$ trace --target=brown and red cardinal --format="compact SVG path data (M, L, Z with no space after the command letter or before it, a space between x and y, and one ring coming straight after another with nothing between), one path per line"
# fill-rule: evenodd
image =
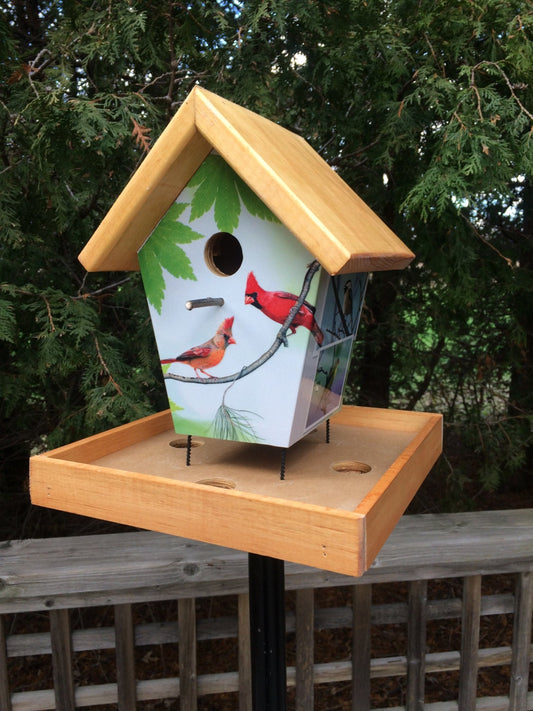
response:
M245 304L251 304L271 319L281 324L285 322L291 309L299 298L291 293L280 291L265 291L258 283L253 273L250 272L247 279L245 295ZM311 331L318 345L322 344L324 337L314 317L315 308L305 300L294 318L290 327L291 333L294 334L298 326L302 326Z
M208 377L215 377L205 370L212 368L220 363L224 356L227 346L236 342L232 336L232 329L234 317L230 317L225 319L218 328L214 336L210 339L201 345L190 348L175 358L166 359L160 360L161 364L165 364L177 362L186 363L194 369L196 377L200 377L199 372Z

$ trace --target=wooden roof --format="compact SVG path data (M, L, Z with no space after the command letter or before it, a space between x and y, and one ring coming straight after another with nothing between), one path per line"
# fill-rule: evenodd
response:
M295 237L299 239L330 274L404 268L415 256L381 220L301 137L258 115L197 86L192 91L117 199L79 256L81 262L88 271L138 270L137 252L211 150L215 149L272 211Z

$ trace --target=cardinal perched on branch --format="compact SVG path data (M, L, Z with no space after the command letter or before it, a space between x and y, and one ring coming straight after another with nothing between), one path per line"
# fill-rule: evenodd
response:
M249 272L245 294L245 304L251 304L261 311L268 317L274 321L283 324L287 318L292 307L296 304L298 297L291 293L279 291L265 291L258 283L253 272ZM294 334L298 326L302 326L311 331L318 345L322 344L324 337L314 317L315 308L305 300L294 318L290 326L291 333Z
M220 363L224 356L227 346L236 342L232 336L232 329L234 317L230 317L225 319L221 324L212 338L201 345L193 347L174 358L160 360L161 364L165 364L177 362L187 364L193 368L195 373L196 377L200 377L199 372L210 378L214 377L205 369L212 368Z

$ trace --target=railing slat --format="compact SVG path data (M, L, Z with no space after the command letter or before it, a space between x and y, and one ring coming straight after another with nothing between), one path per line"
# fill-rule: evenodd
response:
M197 705L197 652L195 598L178 599L179 654L180 698L180 711L196 711Z
M408 630L407 653L407 688L406 711L423 711L424 703L425 679L426 621L427 595L427 580L416 580L409 583L408 604Z
M481 575L465 577L463 584L463 604L461 650L461 661L459 687L459 711L469 711L475 708L475 703L477 691L480 621L481 603Z
M68 547L61 538L24 541L10 541L0 547L0 613L56 609L106 605L110 599L115 603L166 600L173 598L209 596L242 593L248 590L246 553L152 532L136 532L68 538ZM514 573L531 569L531 552L533 544L533 509L520 510L403 516L375 561L362 578L357 579L286 562L285 579L287 589L387 582L395 580L432 579L478 574ZM91 585L84 590L82 580L91 580ZM114 575L118 567L122 571L120 576Z
M249 597L249 593L241 593L238 597L238 662L239 684L239 711L252 711L251 651L250 628L250 618Z
M0 547L0 613L50 612L50 632L6 635L0 614L0 711L27 711L57 708L63 711L83 707L121 700L123 710L147 699L179 698L182 711L196 709L198 696L228 692L239 694L240 711L250 711L249 622L247 605L248 569L245 553L147 532L4 543ZM370 679L408 676L407 708L411 711L423 708L425 675L459 671L459 700L441 703L442 709L509 709L513 711L533 711L533 694L526 689L532 659L531 630L533 599L533 510L404 517L365 576L357 579L286 563L286 590L300 590L296 614L288 613L286 628L301 640L312 636L304 621L309 618L311 588L352 585L352 607L311 610L315 629L354 628L354 658L309 667L313 656L306 644L298 642L297 666L287 670L288 685L299 687L298 695L318 684L355 683L358 711L367 711L366 690ZM181 677L136 682L133 661L134 644L178 644ZM73 652L117 648L117 684L85 685L74 690L72 658ZM199 639L235 638L239 626L240 672L197 676L196 644ZM5 678L12 670L11 658L53 653L55 690L21 691ZM407 655L370 659L363 643L369 625L404 624L408 621ZM426 654L426 620L462 618L461 650ZM479 649L479 615L514 614L513 646ZM510 697L474 700L477 669L500 666L511 666ZM139 625L132 641L131 603L178 599L179 615L174 621ZM116 627L81 629L71 634L68 609L108 604L117 605ZM196 621L194 598L238 593L239 616ZM411 580L408 602L370 606L370 584ZM466 576L462 599L427 601L427 580ZM517 574L516 593L480 597L480 575L499 573ZM121 577L113 576L120 559ZM300 708L314 703L300 700Z
M520 573L517 577L515 593L515 606L513 634L509 711L526 711L527 705L529 670L529 651L531 644L531 632L533 605L533 571Z
M352 626L352 711L368 711L370 707L370 677L371 655L371 615L372 585L366 585L354 586L352 596L353 619Z
M7 650L9 658L22 657L32 654L51 654L50 633L26 633L7 636ZM135 629L135 642L136 646L178 643L178 625L177 621L138 624ZM113 649L115 645L114 627L99 627L99 628L75 630L72 634L72 645L74 653L90 650ZM236 634L237 620L229 616L220 618L197 620L197 641L228 638ZM351 607L315 609L315 630L344 628L351 626L353 618L353 612ZM371 621L372 625L395 624L405 624L407 620L407 603L386 603L371 606ZM461 615L461 599L451 599L449 600L428 600L427 609L427 620L436 620L459 619ZM514 595L509 594L483 596L481 602L481 616L513 614L514 608ZM288 613L287 620L287 632L295 631L294 616Z
M115 637L117 672L118 705L119 711L130 711L136 707L137 700L136 695L135 652L135 641L132 608L130 604L114 605Z
M9 688L9 684L7 668L7 649L5 627L5 620L3 615L0 615L0 709L7 711L11 711L11 698Z
M14 694L14 702L13 711L42 711L46 709L54 710L53 692L48 690L32 692L21 692ZM112 699L116 697L116 689L114 684L79 688L76 695L78 708L85 708L104 703L112 703ZM146 700L169 698L177 695L177 680L148 680L139 682L139 699ZM509 699L506 695L498 697L477 698L476 711L508 711ZM457 711L457 703L455 701L426 703L423 711ZM374 711L404 711L404 706L375 709ZM533 692L528 693L528 709L533 709ZM212 688L210 684L206 688L206 692L214 693Z
M313 672L314 656L314 590L310 588L296 591L296 711L307 711L314 708L314 676Z
M56 704L56 711L75 711L75 696L72 663L73 659L72 654L70 611L66 609L50 610L50 629L52 649L53 676Z

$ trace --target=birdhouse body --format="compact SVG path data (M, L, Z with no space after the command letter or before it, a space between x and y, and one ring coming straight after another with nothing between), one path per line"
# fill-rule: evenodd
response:
M33 457L29 474L33 504L178 535L357 576L366 571L442 449L441 416L348 406L332 418L332 440L323 422L339 409L369 272L404 268L415 256L300 136L196 86L123 190L80 255L81 264L89 271L141 270L171 410ZM279 452L256 444L291 447L289 478L281 477ZM173 429L198 440L175 436ZM191 445L198 445L190 462Z
M175 429L179 433L288 447L340 408L343 389L366 284L366 273L331 276L318 265L311 271L315 256L285 227L220 156L213 153L207 157L139 251L138 255ZM283 329L298 298L305 297L292 322ZM208 298L216 299L213 305L186 308Z
M415 256L303 138L258 115L196 86L124 189L79 257L89 271L141 268L175 427L179 433L288 447L339 408L369 271L404 268Z

